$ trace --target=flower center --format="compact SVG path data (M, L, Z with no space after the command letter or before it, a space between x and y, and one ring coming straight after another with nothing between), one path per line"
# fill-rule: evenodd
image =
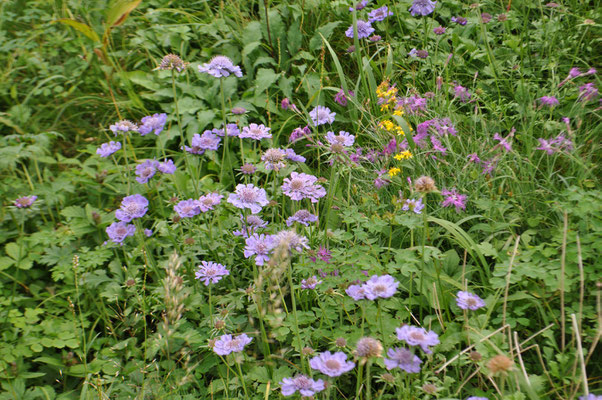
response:
M242 189L239 195L241 199L245 202L251 202L255 201L256 197L255 192L251 189L246 188Z
M302 180L298 179L293 179L292 181L291 179L290 188L293 190L300 190L303 188L304 184L304 183Z
M373 292L378 293L382 293L386 292L387 287L383 284L378 284L373 287Z
M326 367L332 370L337 370L341 368L340 364L337 360L331 359L330 359L325 362Z
M310 380L306 377L304 376L300 376L295 379L295 384L298 388L303 389L310 389L312 385Z
M424 334L421 332L413 331L409 336L413 339L417 341L423 341L424 339Z

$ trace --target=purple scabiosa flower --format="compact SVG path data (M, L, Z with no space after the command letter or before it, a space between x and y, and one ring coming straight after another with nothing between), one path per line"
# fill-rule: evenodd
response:
M242 165L240 169L241 173L245 175L251 175L255 173L256 171L256 167L253 165L249 163L246 163Z
M278 171L286 166L284 161L286 154L284 150L274 148L270 148L262 155L261 159L264 163L265 169L269 171L274 170Z
M419 373L421 369L420 365L422 362L411 350L404 348L390 348L387 352L388 358L384 358L384 363L387 369L390 370L395 368L399 368L409 373Z
M251 213L256 214L260 212L262 208L269 203L266 192L264 189L256 187L252 184L238 184L236 187L235 192L230 194L227 201L236 207L242 209L247 208L251 210Z
M488 13L481 13L481 19L484 24L485 24L489 23L492 19L492 15Z
M236 115L240 115L245 114L247 110L243 107L235 107L231 109L231 112Z
M328 107L320 106L316 106L309 114L309 115L315 127L316 126L327 124L332 124L335 120L336 113L331 111Z
M245 346L251 342L252 338L243 333L234 338L231 334L227 334L220 336L218 340L214 343L213 350L215 353L221 356L225 356L229 354L243 351Z
M372 42L377 42L381 40L383 38L379 35L373 35L369 37L369 40ZM350 90L350 94L353 95L351 91Z
M405 341L408 345L413 346L420 346L425 353L431 354L432 352L429 346L434 346L439 344L438 336L435 332L431 330L427 332L424 328L417 327L408 325L405 325L400 328L396 328L397 338L400 340Z
M120 149L121 149L121 143L119 142L111 141L107 143L103 143L97 150L96 153L100 156L104 158L108 157L113 154Z
M428 57L428 52L427 50L423 50L421 49L416 51L416 55L418 58L425 59Z
M334 101L340 105L344 107L346 107L348 103L347 95L348 96L352 97L354 96L354 92L352 91L348 91L350 92L346 95L343 89L341 88L334 97Z
M372 10L368 15L369 21L371 23L379 21L383 21L386 18L394 15L393 12L389 11L388 6L384 6L377 9Z
M589 82L591 83L587 83L584 85L579 87L579 95L578 100L582 102L586 101L584 102L590 101L594 99L599 95L599 91L598 90L595 86L593 82Z
M311 129L310 131L309 126L306 126L302 128L300 127L296 128L292 131L290 136L289 138L289 142L294 142L302 138L310 135L311 133Z
M489 399L485 397L471 396L466 399L467 400L489 400ZM586 399L589 400L593 400L591 399ZM581 397L580 400L582 400ZM597 399L592 399L595 400Z
M149 229L144 229L144 232L145 236L150 237L153 235L153 231Z
M216 78L227 77L233 73L236 77L243 77L242 72L239 66L235 66L230 58L225 56L219 55L212 58L209 63L205 63L201 66L197 66L200 73L206 73Z
M184 200L175 205L174 209L178 214L182 218L191 218L197 215L201 212L199 201L194 199L187 199L189 200Z
M436 5L436 1L428 0L414 0L412 5L409 9L412 16L420 15L421 16L426 16L430 14L434 11Z
M128 196L123 199L121 203L121 208L115 212L115 216L119 221L129 222L133 219L140 218L144 216L148 210L148 206L149 202L145 197L139 194L133 194L135 195Z
M586 396L581 396L580 395L579 400L602 400L602 395L598 395L592 394L591 393Z
M237 125L233 123L229 124L226 124L226 128L228 136L231 137L235 137L239 136L240 132L240 131ZM211 131L215 134L221 137L225 136L224 130L222 125L222 128L215 128Z
M168 174L174 174L176 170L176 167L172 159L167 159L162 162L158 164L157 168L161 173Z
M345 291L350 297L357 301L359 300L366 299L366 291L364 286L362 285L350 285Z
M301 285L300 285L302 289L314 290L318 284L322 283L322 281L317 279L315 275L307 279L303 279L301 282Z
M216 192L213 192L206 195L201 196L198 200L198 204L201 212L206 212L210 210L213 210L215 206L219 205L224 196Z
M416 95L413 95L408 97L402 98L398 100L397 105L398 107L402 107L404 111L411 115L420 115L421 113L426 111L427 107L427 99Z
M446 32L446 28L441 26L440 26L433 28L433 32L437 35L442 35Z
M124 241L126 237L135 235L136 228L133 224L129 224L124 221L119 222L115 222L106 228L106 231L110 239L115 243L120 244Z
M245 219L241 214L242 228L241 230L232 231L235 236L241 236L247 238L254 233L259 229L265 228L268 224L268 222L263 220L258 216L252 215L248 215Z
M371 23L359 19L356 21L357 25L357 29L358 39L368 38L375 30L371 25ZM354 28L353 24L346 30L345 35L349 38L354 38Z
M178 56L170 53L164 56L161 61L159 65L156 69L159 70L174 70L178 72L182 72L188 67L189 63L185 62Z
M250 138L255 140L268 139L272 138L272 134L268 132L272 129L267 127L262 124L258 125L252 122L248 127L243 127L242 131L239 135L240 138Z
M353 145L356 138L348 132L343 131L339 131L339 135L335 135L333 131L329 131L326 135L326 141L332 145L337 145L345 147L349 147Z
M137 177L136 179L138 183L143 184L147 183L155 174L159 163L155 160L151 160L149 159L136 166L136 173Z
M325 389L325 385L323 380L319 379L316 381L304 375L297 375L293 378L285 378L280 382L282 395L286 397L292 395L298 391L302 397L309 397Z
M406 199L403 204L402 209L404 211L411 211L415 213L416 214L421 214L422 210L424 209L424 205L421 198L417 199Z
M467 24L467 19L463 17L453 17L452 16L451 21L463 26Z
M471 97L471 95L468 91L468 89L460 85L456 85L454 88L454 97L456 98L460 98L461 101L465 103L469 101Z
M337 352L333 354L329 351L326 351L312 358L309 363L311 368L331 377L337 377L345 373L350 371L355 367L355 363L347 360L347 355L342 352Z
M293 200L298 201L308 198L313 203L317 203L319 198L326 196L326 190L321 185L317 184L317 177L303 173L292 172L290 177L284 179L281 187L284 194Z
M475 294L469 292L463 291L459 291L457 294L456 304L457 302L458 307L464 310L476 310L485 306L485 302L481 298Z
M286 222L287 226L292 226L294 222L296 222L309 227L309 223L318 221L318 217L306 210L299 210L292 216L288 218Z
M442 207L447 207L454 206L457 212L461 212L459 211L466 208L466 204L467 196L463 194L459 194L455 189L449 190L442 190L442 195L446 198L441 202Z
M201 261L201 265L198 266L198 269L195 273L195 278L199 280L204 283L205 286L209 286L210 283L216 283L220 281L222 277L230 274L228 270L224 265L210 261Z
M250 258L255 256L255 265L261 266L270 259L269 255L276 246L277 242L273 235L258 234L254 233L245 240L244 258Z
M130 121L128 120L122 120L112 125L110 125L110 129L114 134L116 136L121 132L125 133L126 132L132 131L134 132L138 131L138 126Z
M307 159L303 156L296 154L294 150L290 148L286 148L288 149L285 149L285 157L289 160L295 162L299 162L304 163Z
M157 113L150 116L146 116L141 119L142 125L138 128L138 132L143 136L151 132L152 132L156 135L160 134L164 128L167 118L167 114L163 113L159 114Z
M370 1L371 0L361 0L360 2L356 4L355 9L357 11L359 11L365 8ZM354 11L354 7L350 7L348 11L352 12Z
M374 275L363 285L365 297L370 300L374 300L378 298L388 298L393 296L396 292L397 288L399 284L391 275L386 275L380 276Z
M207 130L201 135L195 133L191 141L191 147L184 146L184 150L192 154L196 154L200 155L204 154L208 150L218 150L221 144L221 139L215 134L211 131Z
M412 58L416 58L417 56L417 50L416 48L412 48L408 53L408 56Z
M25 196L18 198L14 201L14 206L18 208L27 208L31 207L38 197L39 196L33 195L29 196Z
M495 133L493 139L500 142L499 143L498 146L500 146L504 148L507 152L510 152L512 150L511 145L511 143L510 143L498 133Z
M557 98L553 96L543 96L538 99L540 103L543 107L543 105L550 107L552 107L559 104L559 102Z
M315 254L316 255L309 258L313 261L311 262L316 262L318 258L322 261L328 264L329 264L332 257L331 253L326 247L320 246L318 250Z
M301 252L305 249L309 248L308 244L308 240L306 237L298 235L294 230L286 230L278 232L275 236L277 247L286 247L290 253L294 250L294 251Z

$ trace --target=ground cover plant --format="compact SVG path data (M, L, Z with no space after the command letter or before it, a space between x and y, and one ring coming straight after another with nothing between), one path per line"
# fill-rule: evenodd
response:
M602 325L600 147L600 1L430 1L243 1L197 2L168 0L12 1L0 3L3 71L0 83L0 164L2 204L0 224L0 399L588 399L602 399L601 337Z

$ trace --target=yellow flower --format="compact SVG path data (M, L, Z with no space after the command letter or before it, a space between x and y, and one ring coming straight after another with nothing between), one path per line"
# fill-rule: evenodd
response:
M403 116L404 114L404 110L402 109L404 108L398 107L394 110L393 115L399 116Z
M412 153L409 151L404 151L394 156L395 159L400 161L403 160L408 159L413 157Z
M392 177L393 177L401 172L401 169L396 167L392 167L388 172L388 174Z

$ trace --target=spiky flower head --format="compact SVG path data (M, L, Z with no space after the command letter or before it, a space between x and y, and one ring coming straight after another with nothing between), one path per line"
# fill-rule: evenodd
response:
M506 356L502 354L498 354L487 362L487 367L491 372L493 374L501 373L504 374L508 372L512 369L514 363L511 359Z
M376 339L368 337L364 337L359 339L356 345L356 353L358 357L366 358L379 357L382 355L383 348L381 342Z
M189 63L185 62L178 56L170 53L163 57L157 69L162 70L174 70L178 72L182 72L188 67Z
M434 180L431 177L427 176L420 176L416 181L414 187L415 185L415 190L422 193L428 193L437 190L435 184Z

